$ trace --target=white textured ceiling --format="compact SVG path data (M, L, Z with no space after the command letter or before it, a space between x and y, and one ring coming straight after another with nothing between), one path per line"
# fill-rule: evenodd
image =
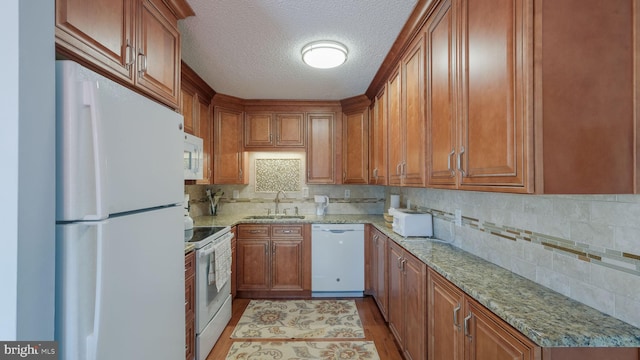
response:
M364 94L418 0L188 0L196 15L180 22L183 60L203 78L217 92L245 99L290 99L337 100ZM313 69L302 63L300 51L305 44L317 40L334 40L344 43L349 50L348 61L337 69Z

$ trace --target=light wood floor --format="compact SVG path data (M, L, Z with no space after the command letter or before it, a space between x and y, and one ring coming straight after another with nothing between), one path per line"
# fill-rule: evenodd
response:
M378 353L381 360L402 360L403 358L392 335L372 297L355 298L355 300L365 333L365 339L356 339L363 340L374 341ZM232 332L249 302L249 299L235 299L233 302L233 309L232 318L216 344L207 358L207 360L221 360L225 358L234 340L230 338Z

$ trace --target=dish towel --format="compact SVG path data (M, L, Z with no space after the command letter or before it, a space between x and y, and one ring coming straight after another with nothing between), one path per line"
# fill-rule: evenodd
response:
M211 256L215 256L214 273L214 279L218 292L223 287L230 278L231 272L231 238L225 238L214 246L214 252Z

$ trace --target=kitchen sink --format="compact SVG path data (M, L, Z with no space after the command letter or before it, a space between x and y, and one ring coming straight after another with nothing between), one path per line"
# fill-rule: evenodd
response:
M302 215L250 215L252 216L247 216L243 218L246 219L295 219L303 219L306 217Z

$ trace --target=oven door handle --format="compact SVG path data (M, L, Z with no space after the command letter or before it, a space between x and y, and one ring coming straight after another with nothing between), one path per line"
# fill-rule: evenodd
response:
M197 252L199 258L201 258L207 256L208 256L214 252L214 247L212 243L211 243L200 249Z

